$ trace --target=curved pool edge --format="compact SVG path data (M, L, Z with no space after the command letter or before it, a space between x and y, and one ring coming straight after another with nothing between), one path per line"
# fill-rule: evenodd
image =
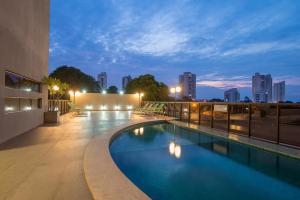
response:
M154 122L165 122L168 120L158 119L144 119L137 121L131 122L118 127L113 128L108 130L104 134L94 137L88 144L84 153L83 164L84 175L89 189L94 199L116 199L145 200L152 199L149 197L128 179L121 171L115 163L112 158L109 150L110 144L115 137L119 135L122 131L137 125L150 124Z

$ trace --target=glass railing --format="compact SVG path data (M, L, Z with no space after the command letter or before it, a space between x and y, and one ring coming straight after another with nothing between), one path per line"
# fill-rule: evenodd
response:
M169 116L174 117L181 121L183 121L202 126L221 130L230 133L237 134L282 144L300 147L300 104L266 103L222 103L218 102L214 103L206 102L164 102L166 105L163 114Z

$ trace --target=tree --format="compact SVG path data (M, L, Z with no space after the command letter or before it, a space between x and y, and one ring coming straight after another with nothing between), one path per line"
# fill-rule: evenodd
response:
M117 94L118 92L118 88L115 86L111 86L107 89L107 93L113 94Z
M85 90L88 92L99 92L100 88L98 84L95 79L91 76L84 73L80 70L74 67L65 65L60 67L59 67L50 74L50 77L56 78L68 84L72 90Z
M165 101L169 99L169 91L168 86L161 82L156 81L154 76L149 74L145 74L147 75L142 75L132 80L127 84L126 89L126 93L132 93L143 92L144 94L143 100L156 101Z
M50 108L53 109L49 111L55 111L56 107L57 108L59 101L64 94L65 96L67 89L68 91L69 86L68 84L61 82L61 80L47 76L43 78L42 82L48 86L49 95L49 99L54 100L54 102L55 102L53 107Z
M214 99L211 99L207 102L224 102L224 100L217 98L212 98Z

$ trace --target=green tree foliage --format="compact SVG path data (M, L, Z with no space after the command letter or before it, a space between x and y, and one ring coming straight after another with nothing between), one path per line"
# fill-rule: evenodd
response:
M85 89L88 92L99 92L100 88L98 84L95 79L91 76L84 73L80 70L74 67L65 65L60 67L59 67L54 71L50 74L50 77L56 78L68 84L69 84L71 90L81 90Z
M147 75L142 75L130 81L126 87L126 93L130 93L143 92L144 94L143 100L154 101L164 101L169 100L169 91L168 86L161 82L156 81L154 76L149 74L145 74Z
M118 88L115 86L111 86L107 89L107 93L114 94L118 93Z
M46 76L47 77L44 77L42 81L43 83L43 84L47 85L49 93L49 98L53 100L55 100L55 106L53 106L52 111L57 107L59 99L61 99L66 93L69 87L70 86L66 83L64 83L60 80L59 79Z

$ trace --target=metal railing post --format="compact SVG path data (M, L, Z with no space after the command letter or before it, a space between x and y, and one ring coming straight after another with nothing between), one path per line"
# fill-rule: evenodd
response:
M191 117L191 103L189 103L188 106L188 123L190 123Z
M211 128L213 128L214 124L213 125L214 119L214 104L211 104Z
M229 134L230 130L230 111L231 107L228 103L227 108L227 131Z
M198 103L199 107L198 108L198 113L199 111L198 116L198 125L201 125L201 105L202 104Z

